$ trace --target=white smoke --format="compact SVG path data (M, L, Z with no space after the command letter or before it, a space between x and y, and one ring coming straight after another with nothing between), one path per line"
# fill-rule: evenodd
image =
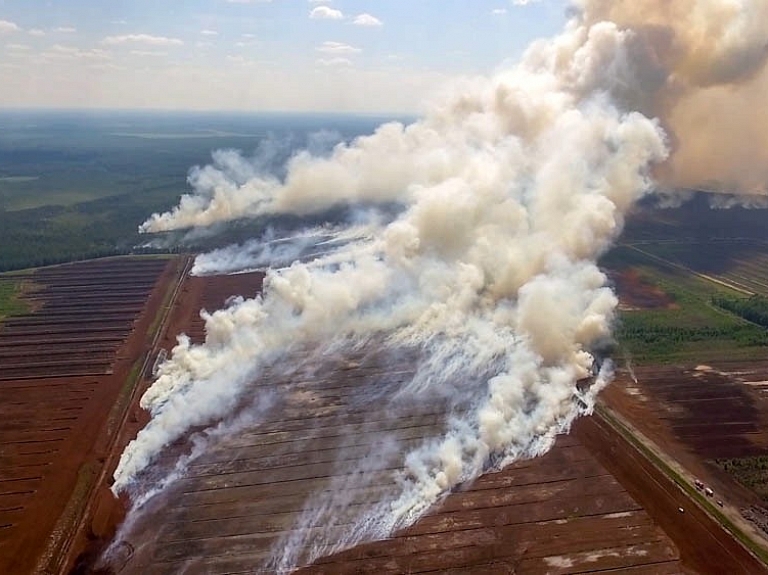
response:
M359 225L346 228L318 227L285 236L277 236L275 230L269 230L261 238L248 241L241 245L234 245L214 250L196 257L191 273L194 276L229 274L264 270L270 267L276 269L288 266L298 260L309 262L333 251L352 240L364 241L375 228L369 225Z
M267 272L262 297L234 300L224 309L206 315L206 341L196 346L183 336L141 402L153 418L124 452L115 475L114 492L127 489L166 447L191 429L225 420L263 371L298 348L307 349L326 343L355 346L374 338L387 348L419 350L416 374L397 391L417 402L424 392L439 390L465 408L457 411L443 438L430 441L407 454L394 497L365 516L358 537L380 536L415 519L455 486L479 475L491 460L498 465L543 452L592 399L593 391L577 396L575 382L593 370L592 349L609 339L617 300L594 262L620 233L626 211L653 186L649 173L669 157L661 122L639 113L655 109L674 69L649 54L644 35L625 25L595 18L626 2L583 2L582 11L559 37L532 45L519 65L494 76L469 80L415 124L389 123L347 145L338 144L328 158L302 153L290 159L284 179L254 172L231 157L193 177L193 189L172 212L153 215L141 228L148 232L201 225L242 217L281 213L308 214L341 204L397 202L404 208L391 222L377 224L366 238L351 240L309 262ZM752 50L752 42L723 44L711 58ZM274 564L289 565L300 555L294 551ZM633 2L660 11L667 2ZM736 80L714 74L706 85ZM732 22L733 35L740 31L738 18ZM690 79L706 73L691 68ZM761 4L731 1L736 7Z

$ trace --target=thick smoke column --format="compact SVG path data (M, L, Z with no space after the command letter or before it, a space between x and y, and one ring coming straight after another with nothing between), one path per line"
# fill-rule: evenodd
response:
M669 187L700 187L714 191L764 196L768 195L768 110L764 102L768 91L768 0L577 0L576 4L583 10L580 21L587 25L607 20L632 31L628 65L633 78L616 91L626 104L650 117L660 117L674 142L671 158L658 173L661 183ZM744 198L745 206L765 204L753 198Z
M554 432L565 428L579 410L573 399L575 381L589 374L594 360L589 351L609 338L616 300L595 262L620 233L626 211L652 187L652 169L669 183L686 183L688 146L677 132L671 164L662 124L675 129L683 125L675 114L652 120L654 113L671 110L712 90L738 90L761 77L765 54L754 48L765 40L753 21L766 2L659 2L578 2L581 10L559 37L532 45L519 65L492 77L466 82L414 124L389 123L322 158L301 152L289 161L284 179L253 172L231 157L197 173L193 189L172 212L153 215L141 228L146 232L210 224L235 218L285 213L310 215L340 204L400 203L399 215L314 260L267 273L263 296L233 301L226 309L205 315L207 338L199 347L182 338L141 403L153 418L124 452L115 475L114 491L126 490L164 448L190 430L224 421L242 400L251 380L296 348L310 348L326 341L356 345L374 339L393 349L418 349L422 358L413 379L401 391L417 400L424 389L445 389L468 409L457 414L444 437L408 453L396 497L376 509L378 536L414 520L455 485L478 476L491 460L500 464L547 450ZM728 184L765 181L765 164L751 172L721 172L714 161L704 178ZM673 7L690 10L700 34L683 29L685 19L672 19ZM724 25L728 32L712 38L711 50L700 50L701 35ZM711 68L724 58L741 66L739 73ZM208 257L205 269L217 268Z

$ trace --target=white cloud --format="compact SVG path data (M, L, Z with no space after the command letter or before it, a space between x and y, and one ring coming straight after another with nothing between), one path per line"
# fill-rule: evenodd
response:
M540 1L538 0L512 0L512 4L518 6L523 6Z
M493 9L491 12L492 15L504 15L507 13L507 9L505 8L496 8L498 9Z
M326 41L315 50L325 53L339 55L360 53L361 49L340 42Z
M176 46L183 45L183 41L179 39L160 36L156 36L145 34L127 34L129 35L110 36L103 39L101 43L112 45L130 43L139 43L160 46Z
M74 33L76 32L76 28L70 27L58 27L54 29L55 32L62 33Z
M105 50L97 49L83 50L79 48L57 44L42 54L44 58L86 59L93 60L106 60L110 59L110 55Z
M7 50L14 51L26 51L30 49L31 48L27 45L14 43L12 43L5 46Z
M37 37L41 37L46 36L46 32L41 29L31 29L27 31L29 35Z
M333 9L327 6L318 6L311 10L309 16L312 19L319 19L340 20L344 18L343 14L341 11Z
M383 24L381 20L367 13L363 13L355 17L353 24L360 26L375 27L382 26Z
M307 0L310 2L308 3L317 4L328 4L332 3L332 0Z
M200 32L201 35L206 36L217 36L218 34L218 32L217 31L205 29Z
M132 55L142 57L163 57L168 55L168 53L162 51L140 50L131 50L130 53Z
M8 33L20 31L20 27L16 24L12 22L4 20L0 20L0 34L4 33Z
M252 39L256 37L256 35L251 33L245 33L241 34L241 37L247 39Z
M322 59L318 59L317 63L324 66L352 66L352 61L346 58L338 57L336 58Z
M225 0L229 3L238 4L254 4L265 3L269 3L273 0Z

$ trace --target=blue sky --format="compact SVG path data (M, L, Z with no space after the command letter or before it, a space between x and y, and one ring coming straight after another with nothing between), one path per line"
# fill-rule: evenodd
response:
M491 73L504 62L517 59L531 39L555 34L565 24L566 0L195 0L0 0L0 107L91 107L386 112L414 112L437 87L457 76Z

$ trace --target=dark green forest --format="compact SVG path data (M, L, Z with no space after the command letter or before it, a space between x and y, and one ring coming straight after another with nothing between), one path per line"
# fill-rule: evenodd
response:
M750 322L768 328L768 298L757 294L747 298L740 298L717 295L712 298L712 302L719 307L737 315Z

